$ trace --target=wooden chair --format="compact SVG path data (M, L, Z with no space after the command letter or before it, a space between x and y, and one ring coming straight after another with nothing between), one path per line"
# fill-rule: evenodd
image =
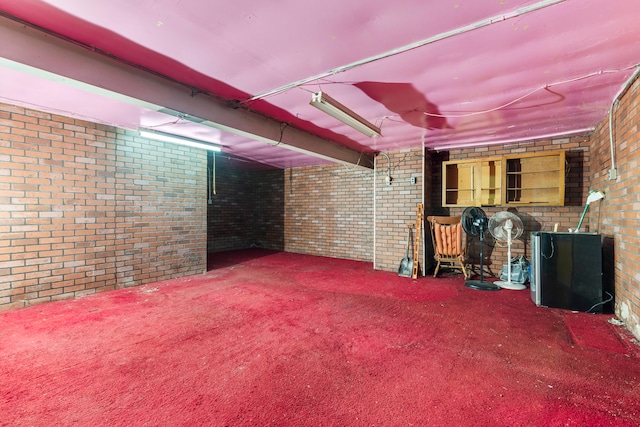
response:
M468 276L465 266L466 254L466 238L460 220L460 216L449 217L439 216L428 216L427 219L430 224L434 253L434 257L437 264L434 271L435 278L441 266L441 264L445 263L444 267L461 269L466 280Z

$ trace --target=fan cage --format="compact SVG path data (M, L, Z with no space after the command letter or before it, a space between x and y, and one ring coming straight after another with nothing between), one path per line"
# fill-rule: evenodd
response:
M496 241L505 242L508 240L507 232L504 227L507 220L511 220L513 225L511 236L511 240L516 240L521 236L524 230L524 226L521 218L512 212L504 211L495 214L490 218L488 227L489 231Z
M485 232L487 227L488 222L486 214L481 208L475 207L471 207L467 207L463 212L461 216L461 223L464 230L467 234L474 237L479 236L480 232L480 227L476 225L478 221L481 221Z

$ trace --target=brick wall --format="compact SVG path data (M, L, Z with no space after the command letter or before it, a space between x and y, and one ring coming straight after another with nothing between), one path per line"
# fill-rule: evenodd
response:
M211 192L211 202L208 206L208 252L215 252L251 247L251 211L253 194L250 176L252 172L241 161L225 155L215 153L215 162L209 160L209 173L214 173L215 183Z
M211 202L208 206L208 253L256 247L277 250L284 250L284 171L276 170L224 154L215 154L215 163L212 156L209 161L209 170L215 172L215 191L211 191Z
M369 261L373 259L373 171L361 167L349 168L342 165L326 165L318 167L306 167L287 169L284 173L284 245L285 251L331 257Z
M206 265L205 254L206 176L197 172L206 168L206 158L202 151L143 140L127 131L0 103L0 310L15 308L186 275L204 272Z
M206 272L206 153L201 150L173 144L147 140L118 129L115 149L116 233L116 250L117 286L135 286L176 277Z
M423 150L419 149L398 151L388 154L390 163L384 155L378 155L376 161L377 169L375 187L375 227L376 239L374 268L389 271L397 271L401 260L406 254L408 234L408 224L416 225L417 205L422 202L423 192L423 183L425 179L423 168ZM391 185L386 185L385 180L388 165L392 179ZM410 181L413 176L417 179L414 185ZM422 261L423 257L421 249L418 259ZM429 211L429 206L425 206L425 211ZM428 232L423 234L428 237Z
M284 183L285 177L285 171L279 170L262 170L260 169L252 173L252 187L254 191L253 203L251 207L252 219L252 245L263 248L275 250L285 250L285 228L284 224L285 220L285 187Z
M640 213L640 143L640 81L637 80L621 98L619 105L614 108L613 123L615 161L618 175L615 180L608 179L608 171L611 166L611 155L608 118L604 120L591 135L591 171L589 175L591 189L605 191L606 198L590 206L587 220L591 229L605 235L605 259L612 260L603 266L605 278L610 277L615 286L615 308L617 316L624 321L627 327L640 340Z
M301 253L374 262L375 255L375 268L384 270L395 271L406 251L408 223L415 224L417 204L421 202L423 179L429 186L432 178L430 162L425 162L426 171L422 170L423 162L421 149L389 153L390 164L384 155L378 155L376 172L363 168L351 168L340 165L328 165L287 169L283 171L242 171L238 165L228 173L242 175L243 179L229 179L237 185L244 185L242 189L231 186L229 193L253 194L251 210L254 224L250 243L255 246ZM387 185L385 180L389 166L393 184ZM223 212L225 206L233 202L228 199L216 209ZM376 243L374 248L374 213ZM411 183L411 177L416 178L416 184ZM374 177L376 197L374 202Z
M216 156L216 192L209 207L209 227L208 252L214 252L254 247L373 262L375 253L377 269L395 271L405 253L407 241L407 223L415 224L416 208L422 197L422 181L431 182L431 163L426 161L424 172L421 149L390 153L392 185L387 186L385 182L388 164L385 155L379 155L377 172L360 167L352 168L341 165L329 165L273 170L223 155ZM377 245L374 249L374 175L377 196L375 200ZM411 177L416 178L416 184L411 184Z

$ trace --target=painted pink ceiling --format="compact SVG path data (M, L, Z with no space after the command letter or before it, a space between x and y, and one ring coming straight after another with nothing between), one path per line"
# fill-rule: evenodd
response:
M235 107L245 107L366 154L425 146L441 149L586 133L605 118L613 100L640 61L640 37L635 0L530 0L526 1L498 0L407 0L400 3L376 0L327 0L313 3L296 0L269 2L257 0L214 2L207 0L92 0L0 0L0 12L15 18L228 101ZM177 121L171 116L121 102L0 67L0 100L134 129L149 126L222 144L226 152L274 166L285 167L319 164L326 160L195 124ZM382 128L383 137L369 139L309 105L312 91L322 90ZM527 13L528 6L542 7Z

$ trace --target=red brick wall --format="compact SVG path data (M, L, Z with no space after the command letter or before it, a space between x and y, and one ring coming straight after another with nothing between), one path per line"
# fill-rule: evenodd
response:
M375 256L375 269L395 271L406 251L407 239L407 223L415 224L417 204L422 200L423 179L429 186L432 179L431 162L425 162L426 171L422 170L423 162L421 149L389 153L390 164L384 155L378 155L376 172L363 168L351 168L340 165L296 168L260 176L255 185L257 191L254 200L262 206L259 224L264 224L261 233L271 230L271 235L253 240L261 247L266 243L277 249L280 244L275 230L282 230L285 251L374 262ZM389 165L392 183L389 187L385 181ZM280 210L280 200L284 200L284 211ZM416 178L415 185L410 182L412 177ZM374 176L376 197L374 201ZM284 192L277 190L281 184ZM429 209L429 201L424 208ZM280 218L285 219L281 225Z
M408 224L416 225L417 205L422 202L425 173L423 169L423 152L420 148L411 150L388 153L390 163L384 155L378 155L376 161L377 166L375 188L375 227L376 239L374 268L389 271L397 271L401 260L406 254L408 234ZM391 185L386 185L385 180L388 165L392 179ZM413 176L417 179L414 185L410 181ZM418 259L423 260L422 249ZM425 206L425 211L429 211L429 206ZM428 236L428 232L423 235Z
M215 252L246 248L252 244L251 237L251 208L253 204L253 194L251 182L252 171L247 168L243 162L222 154L215 154L215 163L210 162L210 170L215 173L215 190L211 196L211 202L208 206L208 252Z
M284 247L285 251L331 257L371 261L373 257L373 192L373 171L361 167L349 168L342 165L326 165L318 167L306 167L287 169L284 173Z
M611 258L611 263L605 265L605 276L610 275L615 285L615 307L617 316L624 321L627 327L640 340L640 174L640 81L636 81L622 97L618 106L614 108L613 124L615 161L618 175L615 180L608 179L608 171L611 166L611 155L608 118L604 120L591 135L591 172L589 177L592 190L605 190L606 198L590 206L587 220L591 229L605 235L605 254Z
M405 253L407 240L407 223L415 224L416 208L422 197L422 180L431 183L431 164L427 161L423 173L421 149L390 154L392 185L387 187L384 179L387 174L387 158L383 155L379 156L375 183L377 196L375 200L377 244L374 249L374 171L366 168L328 165L277 170L270 170L219 154L216 160L216 192L209 207L209 252L256 247L372 262L376 255L376 268L394 271ZM416 177L416 184L411 184L410 177Z
M269 168L224 154L216 154L215 162L209 161L211 170L215 170L215 194L211 194L211 202L208 206L208 253L256 247L277 250L284 250L284 171Z
M285 228L284 224L285 220L285 187L284 183L285 177L285 171L281 170L258 170L252 173L252 187L254 191L253 203L251 207L252 228L252 235L251 242L253 246L275 250L285 250Z
M144 140L129 132L61 116L0 104L0 311L123 287L143 284L205 271L206 175L198 172L206 169L206 157L202 151Z

